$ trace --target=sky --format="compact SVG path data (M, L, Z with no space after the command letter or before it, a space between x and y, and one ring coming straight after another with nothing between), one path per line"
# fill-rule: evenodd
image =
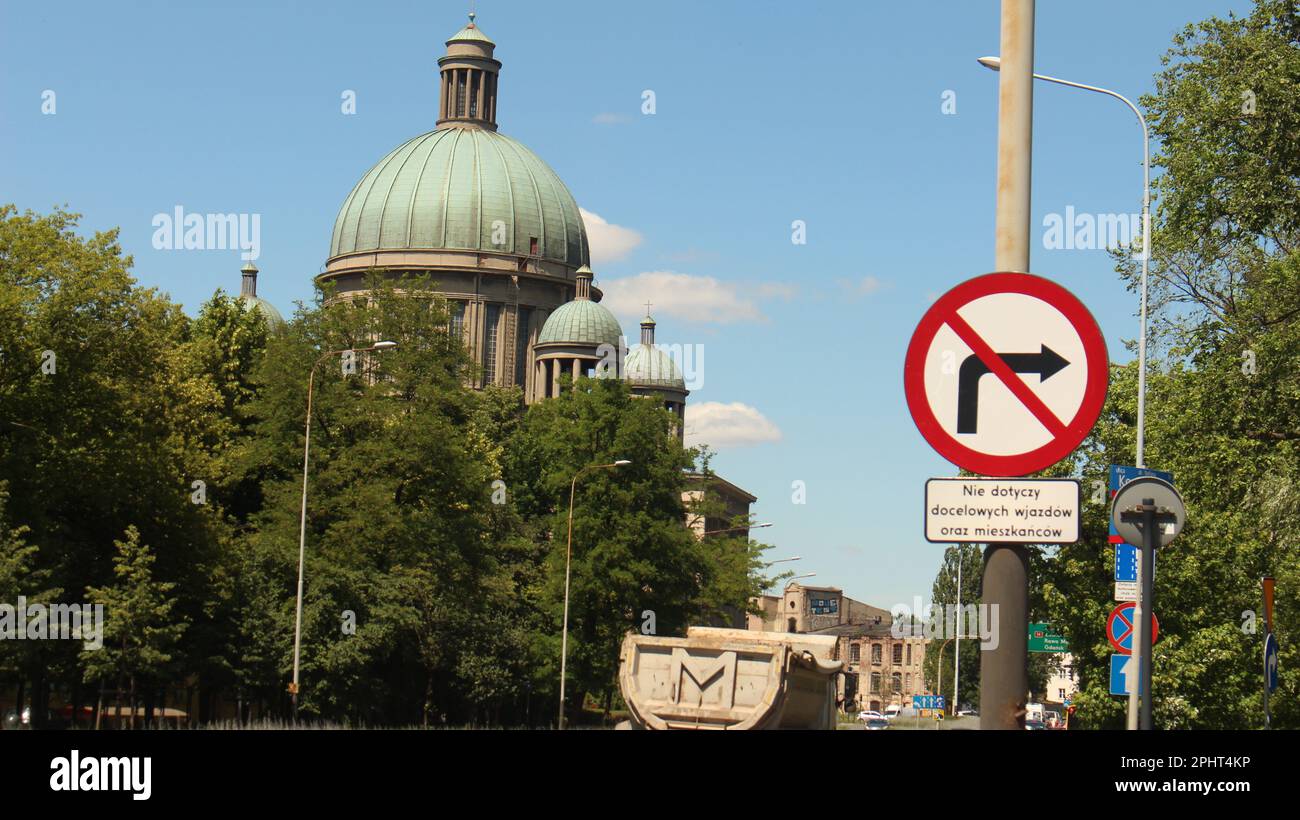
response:
M711 442L716 472L760 498L753 510L772 558L802 556L793 567L870 604L890 608L928 595L945 548L923 539L924 481L958 471L929 447L910 418L903 390L903 358L916 324L936 298L963 281L994 270L997 75L975 62L1000 48L997 0L949 0L929 3L732 1L635 3L478 0L478 25L498 44L500 130L529 146L559 173L584 211L598 284L632 342L647 299L658 322L657 341L688 351L688 442ZM240 251L156 249L154 217L175 211L259 215L259 293L287 315L312 296L312 277L322 271L338 207L364 173L395 146L435 127L438 56L466 20L467 2L11 2L0 4L0 201L45 213L59 204L81 214L85 233L116 228L139 282L166 292L192 315L217 288L238 292ZM1138 214L1142 195L1141 128L1125 105L1104 95L1035 83L1031 270L1072 290L1097 318L1113 361L1128 362L1138 329L1136 295L1125 289L1105 249L1048 247L1052 214ZM1134 100L1148 92L1173 35L1192 21L1250 9L1232 0L1039 2L1035 67L1041 73L1112 89Z

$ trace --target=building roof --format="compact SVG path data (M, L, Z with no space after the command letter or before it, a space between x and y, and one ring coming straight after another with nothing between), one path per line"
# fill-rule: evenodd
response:
M485 35L477 26L475 22L476 15L470 12L469 19L469 23L449 39L446 44L449 46L454 42L461 41L468 41L483 42L495 46L496 44Z
M612 312L599 303L584 298L562 304L547 319L538 337L537 344L559 343L598 347L605 344L618 348L622 334L621 327Z
M757 501L757 497L715 474L706 476L714 488L723 494L742 499L752 503ZM689 490L697 489L689 485L703 483L706 477L704 474L687 470L686 475Z
M533 239L537 240L537 257L577 269L589 260L588 238L576 201L555 172L542 160L522 144L498 132L480 128L443 127L408 140L379 161L358 182L339 209L332 236L330 258L353 253L380 250L427 250L458 249L532 256Z
M686 392L685 380L676 364L668 353L656 346L643 344L633 347L624 360L624 378L634 387L659 387Z

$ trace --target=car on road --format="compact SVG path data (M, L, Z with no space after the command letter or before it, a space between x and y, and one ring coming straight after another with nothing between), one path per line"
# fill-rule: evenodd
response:
M979 715L978 711L970 708L959 711L957 714L960 717L978 717Z
M1042 720L1025 720L1025 730L1045 730L1048 728Z
M897 705L887 706L882 716L888 721L891 721L902 713L902 707Z
M872 718L876 718L885 719L885 716L879 712L874 710L865 710L858 713L857 719L864 722Z
M888 720L882 716L878 716L868 718L864 720L864 728L868 730L884 730L889 728L890 724Z

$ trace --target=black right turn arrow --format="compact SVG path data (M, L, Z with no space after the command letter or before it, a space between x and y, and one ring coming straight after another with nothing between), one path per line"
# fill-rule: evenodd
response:
M992 371L977 355L972 354L964 360L959 371L957 430L958 434L973 434L977 432L979 389L980 379ZM1039 374L1041 384L1071 363L1042 343L1039 353L1011 353L997 354L1012 371L1019 374Z

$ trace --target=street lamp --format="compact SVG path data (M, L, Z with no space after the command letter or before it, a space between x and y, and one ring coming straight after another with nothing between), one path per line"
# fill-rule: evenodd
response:
M310 436L312 413L312 404L315 369L328 358L350 352L355 353L390 350L399 346L395 341L381 341L369 347L356 349L343 349L322 354L312 366L309 375L305 432L303 480L300 521L300 548L299 555L295 622L293 679L290 689L294 719L297 722L299 698L299 680L304 563L305 557L305 530L307 498Z
M1150 172L1149 131L1142 111L1122 94L1106 89L1034 73L1032 76L1036 79L1106 95L1120 100L1136 115L1143 131L1144 186L1143 203L1143 238L1139 350L1139 373L1136 450L1136 467L1145 467L1144 456L1144 437L1146 370L1147 313L1148 309L1148 262L1150 254ZM985 56L977 59L980 64L994 71L1000 70L1001 65L1000 56Z
M740 526L717 530L702 532L700 537L711 535L737 531L763 528L767 528L774 525L769 522L750 525Z
M574 476L571 486L566 554L564 609L562 631L562 647L560 693L558 728L563 731L565 724L565 683L567 656L567 633L570 593L570 577L572 542L572 528L575 490L578 478L588 471L598 469L613 469L631 464L630 460L621 459L609 464L589 465L580 469Z

